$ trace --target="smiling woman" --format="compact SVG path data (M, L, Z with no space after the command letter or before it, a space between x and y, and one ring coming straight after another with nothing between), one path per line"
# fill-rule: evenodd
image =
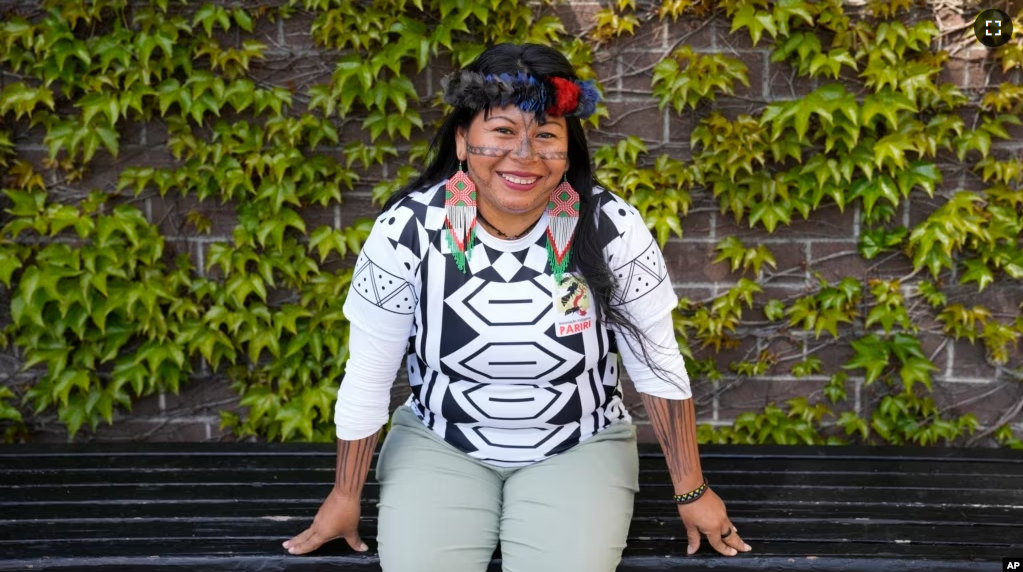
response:
M485 571L499 542L505 572L611 572L618 566L626 541L638 484L636 434L622 399L619 358L642 397L666 454L691 551L699 546L702 533L721 554L749 551L729 521L723 504L703 479L696 443L696 429L689 383L673 330L671 312L678 303L660 251L636 208L596 184L580 119L593 114L599 95L591 81L580 81L563 55L545 46L503 44L487 50L467 68L444 81L444 100L453 108L433 141L432 158L419 179L390 199L359 255L344 312L351 325L350 355L336 408L338 455L335 486L310 528L283 544L290 553L303 554L340 535L356 550L367 550L358 535L359 499L380 427L387 422L390 388L404 355L413 395L394 415L375 471L380 487L378 542L384 572Z
M478 191L478 217L487 228L503 238L516 238L523 235L536 224L548 205L551 194L560 181L568 174L568 134L566 120L562 117L548 117L542 123L534 113L524 111L511 104L476 116L467 128L459 128L456 134L457 155L460 161L466 162L469 174Z

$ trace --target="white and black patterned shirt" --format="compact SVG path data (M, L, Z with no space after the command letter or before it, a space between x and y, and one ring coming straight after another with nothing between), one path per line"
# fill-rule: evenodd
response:
M433 432L468 455L497 466L517 466L536 462L570 448L616 422L628 422L619 381L619 353L623 353L631 378L645 380L641 391L675 399L690 397L688 379L671 330L670 313L677 303L661 253L636 209L607 190L593 190L599 211L598 240L619 284L613 303L645 331L668 328L655 338L669 341L675 348L657 361L679 379L672 385L648 374L641 360L635 359L617 334L595 319L595 302L581 275L568 273L556 289L546 250L546 213L529 234L513 241L495 239L479 226L465 273L457 269L445 238L444 184L409 195L379 217L358 258L344 311L353 328L382 340L407 341L406 361L412 393L407 404ZM338 399L338 437L370 434L380 427L345 428L345 386L354 383L351 361ZM374 357L394 363L401 355Z

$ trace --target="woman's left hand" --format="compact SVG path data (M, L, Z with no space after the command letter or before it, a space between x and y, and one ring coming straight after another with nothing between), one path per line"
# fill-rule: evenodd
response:
M727 515L724 504L721 500L711 489L707 489L700 499L689 504L678 504L679 513L687 532L688 540L688 554L694 554L701 545L701 534L706 535L711 546L723 555L734 556L740 552L747 552L751 550L750 546L742 541Z

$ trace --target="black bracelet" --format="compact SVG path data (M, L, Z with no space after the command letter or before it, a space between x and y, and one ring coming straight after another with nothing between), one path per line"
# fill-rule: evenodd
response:
M674 495L675 502L679 504L689 504L701 498L709 488L706 479L704 479L703 483L696 489L687 493L679 495Z

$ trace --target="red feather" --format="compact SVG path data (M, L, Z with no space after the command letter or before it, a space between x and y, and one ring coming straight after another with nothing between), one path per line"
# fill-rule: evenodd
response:
M558 77L553 77L550 79L555 91L555 101L547 110L548 114L556 116L562 116L575 110L578 105L580 90L579 86L573 81Z

